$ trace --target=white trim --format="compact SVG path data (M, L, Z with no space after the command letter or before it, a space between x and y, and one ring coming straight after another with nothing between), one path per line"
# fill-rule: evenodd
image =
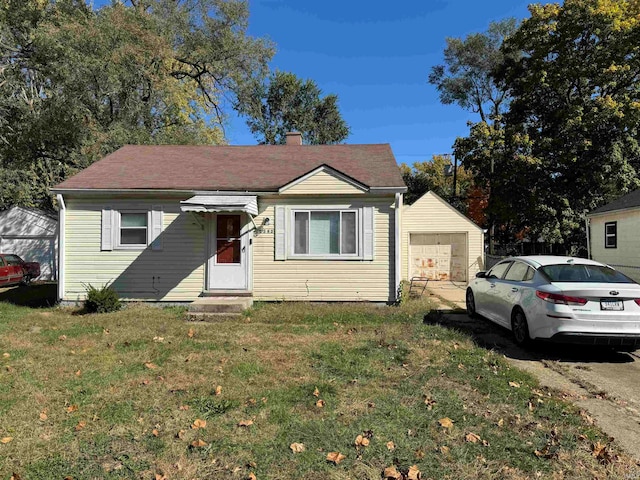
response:
M66 206L62 194L57 194L56 197L59 208L58 215L58 290L57 295L59 301L63 300L65 295L65 244L66 246L65 237L66 215Z
M364 192L368 192L369 187L353 179L333 168L326 165L321 165L289 183L286 184L279 188L278 193L283 193L287 190L303 182L319 173L324 172Z
M370 193L375 194L386 194L405 193L409 190L408 189L405 185L405 187L370 187Z
M400 289L401 275L401 221L403 198L402 193L395 193L395 200L394 223L395 224L394 245L394 270L395 277L394 281L395 289L393 293L393 300L397 302L399 287Z
M118 210L114 209L113 212L115 213L114 217L113 240L113 250L142 250L149 246L151 242L152 234L150 224L151 210L129 209ZM121 215L124 214L146 214L147 223L146 228L146 244L121 244ZM143 227L132 227L135 228L140 229Z
M362 208L335 208L332 206L318 206L310 208L301 208L291 206L287 212L287 221L291 228L288 236L289 242L288 248L286 248L287 255L287 259L296 260L361 260L363 256ZM341 234L342 228L342 212L353 212L356 216L356 253L321 254L298 254L294 253L295 245L295 214L299 212L309 214L309 220L308 225L311 229L311 212L338 212L340 216L339 222ZM307 234L307 251L309 251L310 234ZM342 238L340 235L339 242L339 247L342 251Z

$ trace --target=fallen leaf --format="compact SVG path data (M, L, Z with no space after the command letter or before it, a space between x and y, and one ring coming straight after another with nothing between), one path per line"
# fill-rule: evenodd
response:
M252 472L250 472L247 478L247 480L257 480L257 479L256 475Z
M418 448L414 453L414 457L420 460L421 459L423 459L426 455L426 454L423 449Z
M497 424L498 427L502 427L504 424L504 420L501 418L500 418L497 423Z
M6 358L10 358L10 353L6 352L4 354L3 352L3 357Z
M390 441L386 443L386 445L387 449L391 451L395 450L395 445L393 441Z
M147 369L157 369L158 367L157 365L151 362L147 362L144 364Z
M607 445L603 444L599 441L592 445L592 454L600 463L604 465L609 464L617 458L617 456L611 453L610 449Z
M179 405L179 410L185 411L190 409L191 408L187 405L181 405L180 407Z
M165 475L158 473L156 473L154 479L155 480L167 480L167 477Z
M176 434L176 438L181 439L183 439L186 432L184 431L186 430L179 430Z
M0 443L5 444L7 444L13 440L13 437L4 437L0 439Z
M192 429L206 428L207 423L206 420L198 419L197 418L191 426Z
M327 454L326 459L329 462L334 463L336 466L344 460L347 457L339 452L331 452Z
M293 443L290 445L290 449L291 449L293 453L300 453L304 451L305 451L305 447L303 443Z
M71 413L76 411L78 410L78 406L76 405L70 405L66 410L67 413Z
M436 405L436 401L431 398L432 397L426 396L425 395L424 403L427 407L428 410L432 410L435 405Z
M317 387L314 389L313 396L318 397L319 397L320 393L319 389Z
M75 375L79 377L80 375L81 377L81 370L77 370L75 373Z
M67 336L66 335L62 335L57 338L61 341L63 341L67 339Z
M441 446L439 449L442 454L444 455L448 455L450 452L450 448L447 446Z
M105 329L107 328L103 329L103 334L107 335L111 334L110 333L109 329Z
M481 441L481 437L478 435L474 433L470 432L465 437L465 441L472 443L477 443Z
M86 425L86 422L84 421L80 421L75 427L75 431L79 431L83 429Z
M156 429L154 429L152 430L152 434L154 437L158 437L159 435L159 431Z
M444 428L451 429L453 426L453 422L449 417L445 417L438 420L439 424Z
M199 447L203 447L208 445L206 442L201 439L197 439L199 440L194 440L191 444L191 446L195 448Z
M164 342L164 337L160 337L156 336L157 337L153 337L153 341L155 342L162 343Z
M323 408L326 404L326 402L324 400L320 399L314 404L319 408Z
M217 396L221 395L222 391L222 386L218 385L219 386L216 386L214 394Z
M383 472L383 478L386 480L401 480L402 478L402 474L398 471L396 467L392 465L392 466L385 468Z
M407 473L407 480L420 480L422 477L421 473L417 466L418 465L414 465L410 467Z
M513 387L514 388L520 388L521 385L519 383L511 381L509 381L509 386Z
M42 421L44 421L48 419L48 416L46 410L43 410L39 415L39 419Z
M20 475L16 473L13 473L11 477L10 476L10 480L22 480Z
M241 427L248 427L252 425L253 425L254 422L252 420L248 419L249 420L243 420L239 422L238 421L238 426Z
M195 330L192 328L189 329L187 334L189 338L193 338L195 334Z
M366 437L361 436L363 435L358 435L355 440L355 445L359 447L362 446L362 447L366 447L370 444L370 440Z

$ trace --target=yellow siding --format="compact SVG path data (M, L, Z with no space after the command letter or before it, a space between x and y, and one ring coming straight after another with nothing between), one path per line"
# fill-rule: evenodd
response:
M483 237L482 230L471 221L460 214L438 197L430 192L419 199L411 206L405 206L402 213L401 228L401 258L402 264L401 268L402 278L407 281L409 273L409 247L410 233L467 233L467 241L468 253L467 257L468 269L468 280L474 277L477 271L484 269Z
M638 232L640 232L640 209L634 209L625 211L613 212L595 216L590 218L590 234L591 256L593 260L612 265L619 265L635 267L640 267L640 242L638 242ZM609 222L617 222L617 248L605 248L605 230L604 225ZM624 268L614 267L640 283L640 268Z
M265 216L274 221L276 205L295 206L324 205L347 206L355 208L366 206L374 206L375 256L374 261L354 260L293 260L275 261L274 256L274 235L272 231L256 235L253 240L253 291L255 300L341 301L351 301L360 300L386 302L393 299L395 290L393 275L394 242L393 227L394 221L393 196L380 197L308 198L264 197L259 198L259 213L255 223L261 225Z
M86 283L98 287L109 281L124 299L136 300L189 301L200 295L204 287L205 236L203 231L190 214L180 213L179 199L91 199L65 198L67 208L66 225L65 299L74 301L84 299ZM164 211L162 240L164 249L153 252L150 246L143 250L123 250L101 251L101 211L106 205L116 210L150 210L153 205L161 205Z
M351 195L356 194L364 194L364 191L341 179L336 177L325 171L319 171L319 172L304 180L282 192L287 195L302 195L335 194Z

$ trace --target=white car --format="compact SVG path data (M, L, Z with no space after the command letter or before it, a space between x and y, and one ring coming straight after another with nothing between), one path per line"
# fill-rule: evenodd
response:
M623 350L632 351L640 347L640 285L609 266L587 259L557 256L524 256L505 259L486 272L479 272L469 284L466 293L467 312L471 316L478 314L511 330L516 342L521 345L526 344L533 339L544 339L554 341L595 345L607 345Z

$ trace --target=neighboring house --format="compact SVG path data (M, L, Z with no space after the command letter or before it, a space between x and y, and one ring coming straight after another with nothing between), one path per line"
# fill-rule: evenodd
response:
M389 302L395 300L399 278L399 209L405 187L389 144L302 146L300 134L287 134L287 145L233 146L125 146L53 188L60 206L61 235L59 297L64 301L83 300L87 284L98 287L109 282L122 298L129 300L187 302L200 296L224 294L251 295L254 300L356 301Z
M41 274L36 280L55 280L57 276L57 259L58 227L57 214L35 209L16 206L0 212L0 253L16 254L26 261L40 263Z
M587 215L587 234L589 257L597 261L612 265L635 280L640 282L640 243L638 239L640 231L640 188L627 194L593 211Z
M401 256L402 260L402 278L407 281L414 277L427 278L431 280L447 280L467 282L479 271L484 269L484 234L481 228L437 195L429 191L410 206L404 206L402 213Z

